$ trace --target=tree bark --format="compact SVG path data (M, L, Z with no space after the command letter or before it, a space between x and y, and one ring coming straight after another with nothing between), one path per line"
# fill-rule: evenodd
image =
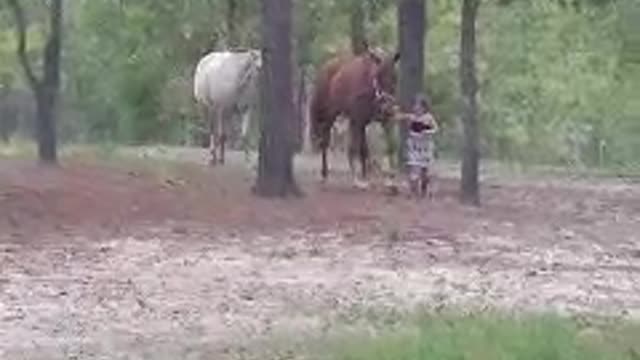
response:
M18 43L17 54L29 84L32 89L36 101L38 153L41 162L51 164L57 164L57 148L56 121L58 97L60 82L60 58L62 38L62 19L63 13L62 0L52 0L49 6L50 28L44 51L44 62L42 79L38 79L31 65L26 51L27 45L27 25L22 6L18 0L7 0L13 11L16 23Z
M398 100L403 111L410 111L416 95L424 90L425 59L424 56L427 25L426 20L427 5L425 0L399 0L397 5L398 17L399 50L402 55L400 60L399 89L399 93ZM401 136L400 147L398 154L398 158L399 164L404 164L405 158L407 128L405 124L401 124L400 131Z
M267 197L285 197L289 195L302 195L294 179L293 170L294 141L295 137L293 123L294 119L293 100L291 23L292 17L292 0L262 0L263 44L262 54L263 58L262 101L264 119L261 123L261 131L258 174L254 190L257 195Z
M229 49L239 45L238 42L238 36L235 24L236 24L238 16L237 15L238 11L238 7L237 0L227 0L227 17L226 21L227 29L227 42Z
M365 13L362 0L351 0L350 19L350 36L352 51L355 55L360 54L367 50L368 45L367 44L365 24Z
M478 88L475 59L476 53L476 21L480 0L463 0L461 22L462 26L461 35L460 66L460 80L462 95L461 108L463 127L463 154L461 173L461 201L465 204L478 206L480 202L479 189L479 139L477 115L477 101L476 96Z
M295 148L295 152L299 153L303 151L305 140L305 132L307 119L305 115L307 107L307 103L306 90L307 86L306 82L307 74L307 66L301 64L298 68L298 78L296 83L295 106L295 135L296 139Z

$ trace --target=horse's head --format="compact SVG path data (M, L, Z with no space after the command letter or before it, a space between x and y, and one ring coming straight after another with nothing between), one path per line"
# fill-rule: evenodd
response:
M397 81L397 76L395 66L400 57L399 52L392 55L385 55L378 52L371 52L370 55L376 64L372 73L372 81L375 99L377 117L379 121L384 122L392 116L394 106L397 104L395 96Z
M400 60L400 54L397 52L390 55L374 55L377 59L377 65L374 72L374 87L378 95L386 95L395 96L397 83L396 63Z

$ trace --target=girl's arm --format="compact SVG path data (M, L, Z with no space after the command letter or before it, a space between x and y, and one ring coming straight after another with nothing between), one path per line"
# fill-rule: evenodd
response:
M429 117L432 128L432 132L434 133L439 131L439 126L437 121L436 120L435 116L432 115L434 114L428 114L430 115Z
M393 117L395 121L404 122L409 121L412 119L413 115L412 113L403 113L398 110L397 112L396 110L393 116Z
M434 133L438 132L439 128L434 116L430 113L429 113L427 114L426 115L426 123L431 127L426 130L426 132L429 134L436 134Z

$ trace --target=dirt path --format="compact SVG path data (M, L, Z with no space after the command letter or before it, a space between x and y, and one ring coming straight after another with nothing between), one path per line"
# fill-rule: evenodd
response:
M371 237L365 242L358 242L340 233L311 234L300 231L285 232L275 237L211 237L207 229L194 229L187 234L177 234L169 229L144 229L145 233L98 243L81 239L60 239L60 244L25 251L9 246L3 249L0 260L2 267L0 314L3 323L0 340L3 358L38 358L37 354L47 354L45 358L98 358L119 353L157 358L182 358L192 350L196 354L220 351L226 346L236 346L274 332L291 331L297 334L322 331L338 321L368 320L370 309L405 309L419 305L434 307L458 305L495 306L506 309L550 310L640 316L639 261L623 243L607 249L575 239L556 246L527 244L512 238L460 235L453 239L424 238L408 240Z
M435 202L418 204L373 193L358 193L338 184L323 190L304 178L308 199L288 202L262 202L244 194L250 184L232 181L233 171L201 177L169 172L158 178L130 171L71 165L62 171L33 177L33 169L13 163L0 166L3 189L11 188L2 205L11 204L8 223L0 226L0 357L4 359L43 359L220 358L226 349L246 345L260 337L283 333L300 335L328 331L334 324L371 320L417 306L433 308L452 306L496 307L515 310L553 310L571 313L585 312L640 318L640 191L632 185L596 183L581 188L545 183L487 184L484 190L485 206L477 211L457 206L454 181L442 180ZM188 184L166 187L166 178L188 180ZM28 231L37 222L39 231ZM28 217L39 213L38 222Z

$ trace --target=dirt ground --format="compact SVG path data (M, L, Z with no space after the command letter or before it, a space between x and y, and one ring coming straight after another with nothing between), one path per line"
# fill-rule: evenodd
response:
M211 169L197 163L202 158L197 150L182 149L143 153L141 159L124 162L76 155L65 160L61 169L44 169L22 160L0 159L0 359L219 359L258 339L283 334L309 335L328 331L334 326L419 307L436 308L456 306L601 314L631 318L640 318L640 187L637 183L613 180L507 177L486 172L482 190L483 206L478 209L464 208L457 203L457 181L446 166L439 168L435 200L420 202L386 195L379 186L365 192L352 189L339 160L330 185L319 185L316 174L317 158L297 160L298 178L307 196L301 199L261 200L250 194L253 176L239 154L233 156L228 166ZM156 160L168 154L179 163Z

